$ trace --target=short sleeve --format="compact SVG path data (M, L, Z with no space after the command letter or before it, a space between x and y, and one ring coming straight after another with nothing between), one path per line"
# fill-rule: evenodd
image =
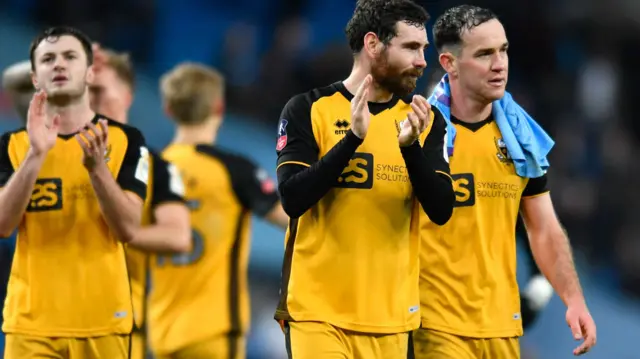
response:
M275 183L271 178L266 170L259 167L247 159L237 156L233 157L227 163L229 173L230 173L233 189L242 206L252 211L259 216L263 217L271 211L279 200Z
M317 161L319 150L313 133L311 119L311 102L309 96L305 94L300 94L292 98L285 106L281 114L280 120L278 124L276 148L277 156L277 167L281 166L285 164L295 164L308 166Z
M14 168L9 155L9 145L12 133L6 133L0 137L0 187L4 187L12 176L14 172Z
M446 148L446 138L447 134L446 127L446 122L438 112L434 112L433 123L423 145L423 150L430 164L435 171L450 177L450 169L448 155Z
M522 197L532 197L540 195L549 192L548 185L548 181L547 174L543 175L544 176L529 179L529 180L522 194Z
M182 177L177 167L163 159L153 151L150 151L150 156L152 163L152 177L153 179L151 193L152 193L151 206L155 207L163 203L172 202L177 202L184 203L185 187Z
M135 128L130 126L122 127L127 137L127 149L123 159L123 162L117 177L117 182L123 190L132 192L136 194L143 200L145 200L149 174L149 153L143 135Z

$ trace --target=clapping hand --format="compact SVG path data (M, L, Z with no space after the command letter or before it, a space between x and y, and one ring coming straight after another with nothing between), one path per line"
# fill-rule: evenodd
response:
M413 112L408 112L406 120L401 122L398 140L401 147L404 147L412 145L429 125L431 108L430 105L424 97L419 95L414 95L411 105Z
M355 95L351 101L351 129L354 134L361 139L364 139L367 133L370 121L370 114L368 106L368 97L370 86L372 82L372 75L367 75L357 90Z
M97 126L91 122L89 123L76 134L75 137L83 150L83 164L90 173L95 171L100 166L106 166L106 161L105 157L108 143L108 126L106 120L100 120Z
M56 114L50 121L48 121L45 108L47 96L45 92L41 90L34 94L28 109L27 122L26 128L30 144L30 150L37 155L45 155L55 145L59 131L60 121L60 116Z

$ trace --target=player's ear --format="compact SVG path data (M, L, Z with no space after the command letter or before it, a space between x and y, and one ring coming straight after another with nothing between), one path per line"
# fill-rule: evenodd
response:
M452 53L447 51L448 52L442 52L439 56L439 62L443 69L451 76L456 77L457 75L457 62L456 58Z
M173 116L172 112L170 108L166 102L163 102L162 107L164 112L169 118L173 118Z
M384 48L384 44L381 42L376 34L372 32L368 32L364 37L364 42L363 51L365 51L369 57L376 57L382 52Z
M129 107L131 106L133 102L133 98L134 96L132 91L126 91L125 98L126 106Z
M95 80L95 76L94 67L93 65L90 65L87 70L86 77L86 82L89 84L93 84Z
M212 102L212 114L219 116L223 116L225 109L225 104L223 99L219 97L216 97Z
M31 71L30 74L31 79L33 86L37 92L38 91L39 91L38 81L36 75L37 74L33 71Z

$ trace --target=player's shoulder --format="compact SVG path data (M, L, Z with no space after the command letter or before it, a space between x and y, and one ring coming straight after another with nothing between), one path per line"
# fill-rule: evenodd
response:
M22 127L20 128L4 132L0 137L0 142L2 142L2 144L8 144L13 136L27 136L27 134L26 127Z
M12 140L21 139L24 141L28 141L28 136L25 127L17 129L8 131L3 133L0 137L0 152L5 154L9 152L9 148Z
M147 146L147 152L149 156L149 160L151 161L152 166L156 167L161 166L166 166L168 163L168 161L162 157L161 153L155 149Z
M214 159L222 163L226 168L231 170L238 169L248 169L256 167L256 164L249 158L243 155L228 149L217 146L201 144L195 146L195 151L203 156Z
M296 94L290 98L284 108L291 113L306 113L308 114L313 106L313 104L324 98L333 96L340 92L340 88L337 83L333 83L326 86L314 88L308 91Z
M141 145L145 143L144 137L139 129L133 126L119 122L106 116L100 114L96 114L96 120L106 120L110 131L114 130L120 133L125 136L128 142L133 143L139 144Z

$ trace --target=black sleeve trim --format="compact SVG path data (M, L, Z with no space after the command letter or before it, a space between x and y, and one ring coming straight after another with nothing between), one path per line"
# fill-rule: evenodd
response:
M345 136L322 158L308 167L301 165L293 165L279 166L277 171L278 181L278 188L284 210L291 218L298 218L314 205L331 189L357 149L362 144L363 140L358 138L350 129Z
M285 163L302 164L310 165L318 160L319 149L313 133L311 115L312 99L310 93L295 96L284 106L278 125L278 131L276 142L277 164L279 166Z
M417 142L410 146L401 148L401 152L406 164L408 175L413 188L414 194L422 206L423 209L433 223L440 225L444 225L450 218L453 212L453 206L455 199L452 182L448 175L437 172Z
M152 169L152 173L151 206L154 208L164 203L169 202L187 203L183 198L184 194L184 185L179 173L176 168L163 159L153 151L150 151L150 157Z
M14 132L9 132L4 134L0 138L0 187L4 187L13 174L15 170L11 161L9 153L9 145L12 133Z
M146 194L149 172L149 155L144 138L139 130L130 126L120 125L119 128L126 134L127 140L127 149L123 159L122 165L116 179L117 182L123 190L130 191L138 195L142 200L146 200Z
M423 150L430 164L434 170L450 176L450 169L447 150L446 149L447 126L444 118L436 108L434 112L433 124L426 138L423 146Z
M265 217L274 207L278 203L279 199L274 181L272 179L265 170L259 167L249 160L238 156L235 161L229 163L228 168L231 178L234 192L242 205L256 214L261 217Z
M543 175L544 176L529 179L527 184L524 190L523 189L522 197L530 197L539 195L545 193L549 191L548 186L548 179L547 174Z
M221 162L229 173L233 193L237 199L241 206L253 212L259 216L265 216L273 209L279 199L273 180L269 177L267 172L259 167L250 160L240 155L236 154L208 145L196 145L196 151L212 157Z

